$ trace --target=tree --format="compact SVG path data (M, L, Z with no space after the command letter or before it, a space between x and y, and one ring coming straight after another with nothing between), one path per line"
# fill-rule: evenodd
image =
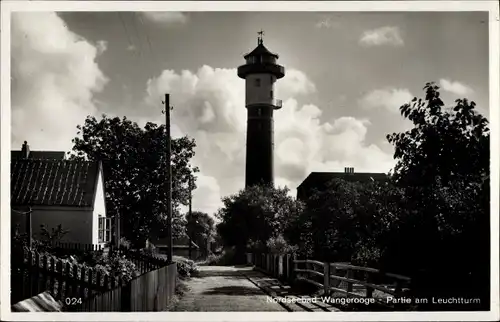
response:
M481 296L483 304L488 303L489 289L490 245L489 227L490 213L489 188L489 131L487 119L475 110L476 104L465 99L456 99L454 108L446 108L440 98L439 87L433 83L428 83L424 88L426 94L424 99L415 98L408 104L403 105L400 109L403 116L413 122L414 128L402 133L394 133L386 137L396 147L394 156L398 161L394 170L394 178L397 184L405 189L405 200L407 212L401 214L399 220L401 224L399 228L393 235L393 247L387 250L385 258L392 266L397 261L415 274L420 271L422 289L432 290L433 294L450 295Z
M475 110L476 104L465 99L457 99L454 108L445 108L443 102L440 98L439 87L433 83L427 83L424 88L426 95L424 100L415 98L409 103L401 106L400 111L403 116L413 122L414 128L402 133L394 133L387 136L388 141L394 145L395 149L394 156L398 161L394 170L394 179L403 184L415 186L423 186L434 183L438 176L445 185L454 179L474 181L481 180L489 175L489 131L487 119Z
M65 229L63 229L61 224L60 224L55 228L51 228L51 230L48 230L45 225L41 224L41 230L40 234L43 242L45 242L51 245L55 242L57 242L61 241L64 236L71 231Z
M195 243L201 247L207 246L211 242L214 240L215 233L214 220L207 214L199 211L195 211L190 213L186 214L186 230L187 234Z
M104 169L106 196L106 205L109 212L121 215L123 228L122 234L136 246L142 247L146 239L152 234L164 235L166 227L165 182L167 174L165 164L165 126L148 123L142 128L125 117L121 119L117 117L111 118L103 115L101 120L88 116L83 125L77 127L79 136L73 139L74 147L70 158L102 161ZM190 160L194 155L195 141L186 137L171 140L172 152L172 178L173 188L172 193L173 209L173 235L179 235L183 233L185 223L178 209L179 205L187 205L190 191L187 186L190 176L194 185L195 179L194 175L199 169L190 166Z
M388 233L395 227L401 199L401 191L390 183L370 182L350 182L340 179L335 179L326 184L325 189L314 191L306 202L305 210L296 223L296 227L300 233L295 235L300 250L299 255L304 257L333 262L338 261L345 261L373 267L379 266L380 256L385 246Z
M267 241L272 237L277 237L281 234L285 235L292 230L293 224L303 209L303 204L299 201L294 199L288 195L289 190L286 188L275 188L269 185L256 185L240 191L239 193L226 197L222 199L224 206L220 209L216 215L220 221L217 229L226 246L235 246L239 255L243 254L246 247L251 241L266 245Z

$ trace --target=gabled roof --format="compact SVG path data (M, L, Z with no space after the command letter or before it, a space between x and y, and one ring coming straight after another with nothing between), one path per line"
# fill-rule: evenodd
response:
M355 182L385 181L389 179L388 175L384 173L356 173L334 172L312 172L297 188L319 187L324 185L334 179L342 179L346 181Z
M11 205L16 206L34 206L36 205L51 206L92 207L95 199L99 174L102 170L100 163L91 161L61 160L45 160L24 159L20 160L12 160L11 165Z
M244 58L247 59L247 57L254 56L263 56L261 55L274 56L275 58L279 58L279 56L278 55L271 52L261 43L251 52L245 55Z
M28 159L44 160L48 159L57 160L64 160L65 158L65 152L61 151L29 151ZM24 159L22 151L11 151L11 160L15 160Z
M187 236L182 236L184 237L173 238L173 246L177 248L189 248L189 240ZM152 242L158 247L163 247L167 246L168 242L166 237L162 237L158 238L152 238ZM199 249L200 248L195 242L191 240L191 247L195 249Z
M183 237L175 238L174 238L173 242L174 246L189 247L189 243L190 239L186 236L181 236ZM199 247L195 242L191 240L191 247L195 248L199 248Z

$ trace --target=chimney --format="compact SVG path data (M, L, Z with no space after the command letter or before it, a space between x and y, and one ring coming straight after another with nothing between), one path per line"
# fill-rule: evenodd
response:
M24 141L24 144L22 146L22 151L21 149L22 153L21 153L22 155L22 159L28 159L30 151L29 148L29 144L28 146L27 141Z
M350 173L354 173L354 167L351 167L350 170L351 170Z
M349 168L347 167L344 168L344 173L349 173Z

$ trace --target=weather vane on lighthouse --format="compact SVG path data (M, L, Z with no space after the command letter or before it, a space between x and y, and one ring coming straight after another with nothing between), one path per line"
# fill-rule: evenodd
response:
M261 31L258 32L258 45L264 44L263 43L263 38L264 32L261 28Z

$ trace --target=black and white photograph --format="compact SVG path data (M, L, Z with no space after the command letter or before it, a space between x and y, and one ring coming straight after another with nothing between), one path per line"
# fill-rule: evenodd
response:
M457 319L497 320L499 316L498 279L498 148L498 41L499 12L497 1L455 1L447 6L440 1L380 3L373 1L358 4L326 1L315 6L290 2L249 3L171 2L38 2L2 1L2 321L36 316L46 320L147 319L152 312L162 312L161 320L190 320L190 312L206 312L191 320L297 320L389 319L447 319L452 311ZM88 312L106 313L89 318Z

